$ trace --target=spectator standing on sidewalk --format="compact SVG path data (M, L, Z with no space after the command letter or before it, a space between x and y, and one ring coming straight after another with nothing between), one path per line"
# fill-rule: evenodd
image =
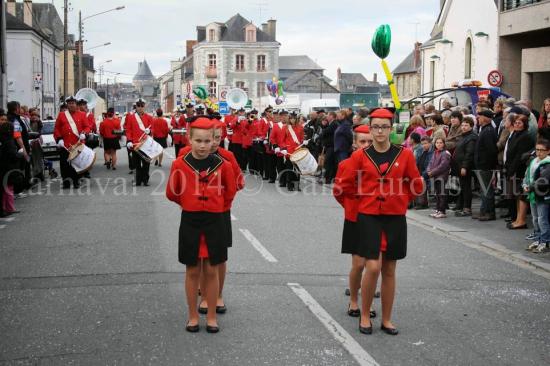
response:
M429 187L429 178L427 174L427 170L434 153L433 148L432 141L429 136L423 136L421 139L421 143L423 151L421 153L416 159L417 168L420 174L423 178L426 183L424 191L415 199L415 209L428 209L428 194L427 194Z
M348 158L351 154L351 149L353 141L352 127L352 123L351 119L348 119L344 110L338 112L338 117L339 125L336 129L334 135L334 149L336 160L336 166L342 161Z
M332 111L327 114L326 123L323 121L321 135L320 137L322 146L325 154L325 184L331 184L336 174L337 163L334 151L334 134L340 123L337 120L337 114Z
M471 216L472 214L471 206L472 202L472 181L474 165L474 154L478 136L473 132L474 120L471 116L464 117L461 125L462 135L461 139L457 144L453 154L453 161L459 176L460 190L456 208L462 207L462 210L455 210L455 216L462 217Z
M536 158L531 161L525 173L525 177L523 181L523 190L527 193L531 208L534 231L535 241L528 246L526 249L538 253L547 252L550 241L550 224L549 220L550 204L550 157L548 156L550 152L550 141L541 138L536 145Z
M484 221L495 220L495 202L493 182L497 161L497 150L496 146L497 138L495 129L492 124L493 112L488 109L482 109L478 114L479 136L477 140L474 152L474 160L481 191L481 206L479 215L472 215L472 218Z
M541 110L540 116L538 122L538 127L541 128L550 126L550 121L549 123L550 115L550 98L546 98L543 103Z
M447 195L445 186L449 176L451 155L445 148L445 139L440 137L434 139L435 151L427 169L427 174L434 188L437 203L436 212L430 215L431 217L438 218L446 218Z
M5 217L17 212L15 209L13 185L10 179L16 176L11 172L15 169L19 169L17 154L17 149L14 138L14 128L8 121L7 117L3 109L0 108L0 217Z
M462 137L462 131L461 127L463 116L460 111L454 111L450 113L450 127L448 131L447 137L445 140L445 146L448 151L452 154L458 142Z

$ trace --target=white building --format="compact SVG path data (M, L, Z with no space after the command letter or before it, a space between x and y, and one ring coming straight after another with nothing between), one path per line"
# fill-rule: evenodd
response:
M267 95L266 81L278 76L278 58L280 45L276 40L276 20L270 20L262 25L262 29L258 28L239 14L237 14L224 23L214 22L207 25L197 27L197 43L193 48L193 85L204 85L211 95L217 96L220 86L238 87L246 91L253 104L257 105L261 96Z
M6 17L6 43L8 88L7 92L8 100L15 100L30 107L38 108L42 116L55 116L57 110L58 90L60 76L59 57L61 51L54 42L53 35L44 33L47 29L43 30L33 26L33 14L28 6L23 8L23 21L16 16L14 3L10 3L7 8Z
M497 68L498 56L498 15L497 0L441 0L441 11L432 31L430 39L421 46L422 69L421 89L422 93L437 89L450 87L453 82L469 79L478 80L482 82L484 86L488 86L487 79L489 72Z

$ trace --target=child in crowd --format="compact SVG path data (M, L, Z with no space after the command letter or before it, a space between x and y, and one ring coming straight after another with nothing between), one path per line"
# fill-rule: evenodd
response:
M426 172L433 185L437 202L436 211L429 216L436 218L446 218L447 195L445 186L449 176L451 159L451 154L446 150L445 143L445 139L441 137L437 137L434 144L435 148L434 154L430 162Z
M415 209L419 210L428 208L428 198L427 194L429 182L429 178L427 174L427 169L433 155L433 148L430 136L423 136L421 139L422 151L416 159L416 163L418 170L420 174L424 179L426 183L425 191L415 199Z
M549 221L550 203L550 141L543 139L538 139L535 149L536 158L532 159L527 168L523 182L523 187L528 196L531 207L532 218L534 229L534 233L535 241L525 249L537 253L542 253L548 250L550 239L550 225Z

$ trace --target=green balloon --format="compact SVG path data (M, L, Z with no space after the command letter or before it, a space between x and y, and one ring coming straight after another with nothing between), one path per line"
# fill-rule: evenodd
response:
M389 25L385 24L379 26L376 31L372 39L371 45L373 50L376 55L382 59L384 59L389 55L391 42L391 29Z

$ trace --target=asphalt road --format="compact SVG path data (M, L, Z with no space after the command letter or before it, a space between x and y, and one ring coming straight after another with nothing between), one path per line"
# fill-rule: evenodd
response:
M270 184L248 177L246 190L238 194L233 211L234 246L230 251L225 296L228 313L219 317L220 333L213 335L202 331L196 335L185 332L186 310L183 281L185 267L177 262L177 234L180 209L163 196L170 158L161 169L152 167L151 187L132 187L123 153L118 171L106 171L100 156L88 184L76 192L62 191L58 180L37 188L15 203L22 212L12 220L0 222L0 365L12 365L394 365L550 365L550 278L521 265L509 262L415 224L409 225L409 256L398 264L398 287L393 320L401 332L396 338L381 333L377 317L373 336L360 335L357 319L346 316L348 299L344 295L350 258L339 253L343 213L327 188L310 183L302 184L303 192L287 193ZM374 309L381 311L378 299Z

